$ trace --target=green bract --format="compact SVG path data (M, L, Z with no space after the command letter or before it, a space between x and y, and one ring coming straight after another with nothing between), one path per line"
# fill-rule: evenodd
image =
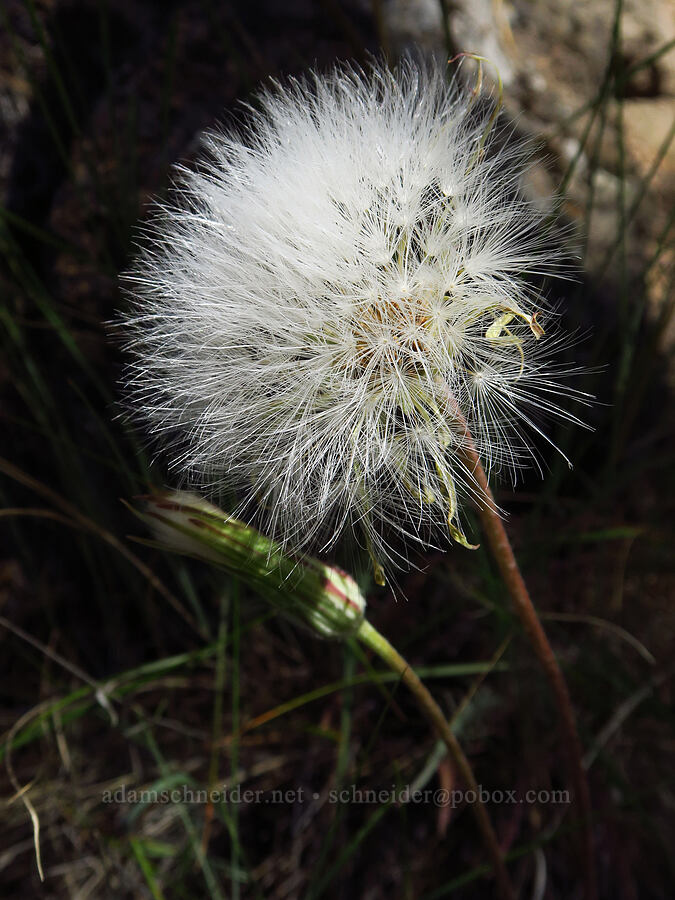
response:
M353 578L338 568L327 565L309 556L294 556L283 552L280 546L255 529L232 517L193 493L173 492L143 497L144 509L133 511L152 528L156 538L155 545L217 564L252 587L280 613L297 623L307 626L323 637L344 639L357 633L365 614L365 600Z

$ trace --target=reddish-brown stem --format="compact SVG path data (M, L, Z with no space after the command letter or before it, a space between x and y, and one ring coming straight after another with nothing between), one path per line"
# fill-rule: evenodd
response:
M582 829L586 900L595 900L597 895L593 851L590 793L583 765L583 752L576 725L575 717L567 685L546 634L532 602L526 585L520 571L502 520L499 514L483 467L467 428L465 446L463 452L465 462L472 476L484 497L484 501L477 505L484 533L519 618L553 690L561 722L568 763L576 797Z

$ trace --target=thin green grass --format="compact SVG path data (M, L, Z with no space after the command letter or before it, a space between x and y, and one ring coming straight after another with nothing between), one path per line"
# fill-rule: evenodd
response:
M434 836L436 809L326 802L330 789L435 784L444 754L406 706L393 675L375 668L367 653L352 644L341 653L260 614L245 589L193 565L139 548L125 536L136 527L118 500L170 480L147 456L117 415L119 361L104 330L90 326L92 312L59 293L41 252L95 280L113 277L130 254L144 183L144 101L131 90L122 102L108 3L97 5L105 104L110 114L110 168L104 171L86 121L79 119L78 60L58 51L69 38L54 29L32 0L23 5L33 29L33 48L45 62L36 69L6 7L0 17L18 71L23 73L67 184L98 233L80 242L52 225L0 207L1 291L0 346L13 378L3 419L11 464L1 474L3 560L20 566L16 588L2 568L0 586L10 599L0 623L18 680L0 743L0 762L13 766L19 784L4 791L13 842L32 838L31 819L18 793L35 805L47 878L55 891L65 884L54 873L58 831L78 795L90 801L78 822L83 837L100 833L104 871L132 871L138 897L269 897L294 875L302 897L352 896L383 877L382 861L397 846L401 897L484 897L489 869L469 862L477 845L473 831L453 818L443 841ZM571 565L586 586L587 610L568 597L548 613L583 717L583 734L597 750L592 777L620 797L620 813L636 830L631 849L653 869L675 874L666 833L662 834L658 793L668 784L661 755L644 790L632 782L631 759L616 735L637 754L645 732L660 747L672 733L672 716L652 679L662 662L648 642L632 634L652 613L653 595L631 600L638 612L607 610L603 568L615 567L618 580L649 582L639 567L667 556L663 517L654 528L624 499L630 482L657 468L667 472L674 460L668 448L632 459L636 424L658 389L661 340L674 310L670 300L652 317L644 284L664 268L667 298L675 286L670 264L675 213L670 212L639 272L629 271L631 229L654 196L654 184L675 138L673 123L647 170L628 193L629 167L621 109L630 79L675 51L672 39L629 66L621 59L622 2L617 1L605 48L606 68L596 94L559 127L565 130L586 116L578 151L560 180L560 204L584 153L589 161L584 241L590 241L596 218L594 189L604 137L617 119L617 228L599 268L616 288L616 302L593 344L601 364L610 356L613 390L598 424L612 448L599 447L594 434L560 436L564 450L581 463L577 475L557 461L530 508L513 516L523 559L537 585ZM510 785L521 772L518 717L546 720L520 640L496 663L490 655L515 629L502 586L483 549L466 564L453 550L453 572L434 562L418 592L389 615L383 602L374 604L374 616L388 617L400 643L452 712L486 780ZM199 789L262 785L262 791L312 786L309 803L268 806L176 803L164 813L149 801L109 809L96 797L123 772L128 784L156 791L189 785ZM228 61L239 97L247 96L259 77L250 47L266 65L271 45L256 46L255 18L222 20L217 4L204 0L212 39ZM181 19L177 9L160 40L156 157L166 163L182 98ZM519 838L506 858L514 865L543 847L564 868L571 826L538 809L545 822L532 841ZM345 56L364 57L363 25L332 2L321 4L321 20ZM543 772L557 749L543 730L531 754ZM617 555L624 543L640 560L624 579ZM612 734L603 731L636 695L639 699ZM455 54L447 4L441 0L449 57ZM50 801L50 786L72 798L56 813ZM24 872L34 872L34 849L16 856ZM287 54L304 67L315 62L293 44ZM382 23L382 4L374 4L380 34L392 42ZM298 872L280 868L292 848ZM45 85L53 86L59 107L48 103ZM25 629L11 620L27 606ZM62 761L76 760L69 782ZM100 305L101 319L111 319L112 307ZM513 824L498 812L503 834ZM82 321L94 341L81 340ZM513 703L520 690L528 709ZM669 571L647 573L666 582Z

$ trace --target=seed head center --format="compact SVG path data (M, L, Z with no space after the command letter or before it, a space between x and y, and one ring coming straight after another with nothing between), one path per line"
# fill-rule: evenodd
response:
M428 304L422 300L411 298L402 298L394 300L381 299L364 307L354 319L351 326L354 342L357 369L361 371L379 369L380 373L386 370L410 368L427 349L432 314Z

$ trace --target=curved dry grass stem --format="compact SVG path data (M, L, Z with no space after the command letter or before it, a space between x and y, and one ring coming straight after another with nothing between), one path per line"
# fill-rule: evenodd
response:
M467 786L475 793L476 802L471 806L492 864L499 895L504 900L515 900L516 895L510 881L501 849L485 806L480 799L480 791L470 764L461 746L453 733L443 712L426 687L408 663L385 638L368 621L364 619L357 633L357 637L384 660L391 669L397 673L416 698L420 710L431 723L445 745Z
M568 763L581 821L586 900L594 900L597 896L591 824L592 813L589 788L583 765L583 750L577 729L575 716L566 682L535 608L520 570L502 520L498 512L488 480L467 426L465 443L462 451L465 463L486 502L478 504L478 510L485 535L519 618L553 691L558 710Z
M82 513L78 509L59 494L3 457L0 457L0 472L31 489L51 502L62 511L65 516L55 513L30 509L11 509L11 515L35 515L45 518L54 518L74 528L80 528L96 535L119 552L123 556L147 579L150 584L201 637L208 639L209 635L180 601L163 583L147 565L111 532L95 521Z

